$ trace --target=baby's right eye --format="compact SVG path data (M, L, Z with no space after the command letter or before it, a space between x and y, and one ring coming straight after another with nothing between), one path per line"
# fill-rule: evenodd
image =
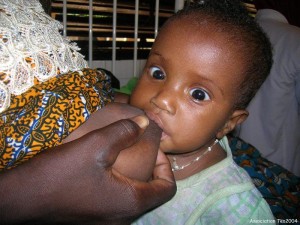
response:
M149 69L150 74L154 79L161 80L165 79L165 75L163 71L158 67L152 66L154 67L150 67L150 71Z

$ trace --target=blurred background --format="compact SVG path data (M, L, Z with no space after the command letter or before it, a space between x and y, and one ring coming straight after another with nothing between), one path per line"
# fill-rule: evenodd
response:
M113 73L120 81L121 86L127 83L130 78L138 76L141 72L159 28L166 20L186 3L186 0L95 0L91 1L87 0L40 0L44 7L51 17L61 22L63 26L61 33L77 43L81 50L80 51L88 62L91 68L103 68ZM250 14L255 15L256 10L251 0L244 0L243 3L246 4Z

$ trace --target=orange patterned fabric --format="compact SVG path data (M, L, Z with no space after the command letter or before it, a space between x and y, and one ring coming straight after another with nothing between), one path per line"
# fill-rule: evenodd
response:
M55 146L61 144L62 140L87 120L91 114L108 103L112 101L113 94L109 78L104 72L91 69L84 69L81 71L68 73L63 75L60 75L42 83L35 81L36 84L26 92L17 96L12 96L10 107L0 115L0 171L14 167L29 159L41 151Z

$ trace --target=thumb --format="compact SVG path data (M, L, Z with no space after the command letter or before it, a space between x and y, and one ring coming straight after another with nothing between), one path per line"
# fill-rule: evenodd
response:
M102 148L97 158L97 161L105 168L111 167L115 162L121 150L123 150L135 144L139 139L148 125L149 125L149 121L147 117L142 115L129 119L123 119L113 123L99 130L101 137L102 143L101 141L102 146L97 146Z

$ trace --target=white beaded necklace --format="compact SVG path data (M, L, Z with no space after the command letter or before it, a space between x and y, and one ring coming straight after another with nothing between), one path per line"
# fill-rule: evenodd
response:
M182 170L187 167L198 161L205 155L212 150L213 146L217 144L219 141L220 140L216 139L213 144L206 149L203 153L188 163L184 165L180 166L178 165L175 157L172 158L172 162L171 164L173 173L175 171L177 171Z

